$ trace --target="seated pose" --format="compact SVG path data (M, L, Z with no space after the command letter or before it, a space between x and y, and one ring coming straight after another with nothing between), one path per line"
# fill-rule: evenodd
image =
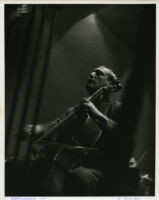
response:
M134 191L136 186L138 173L136 170L130 171L129 162L131 155L130 149L125 149L129 146L124 144L129 142L131 147L132 140L127 141L119 129L119 120L121 108L121 103L112 101L110 99L110 93L120 90L120 84L114 72L105 66L99 66L93 70L90 74L86 87L92 98L84 98L79 104L75 112L76 118L69 123L62 130L56 138L54 133L48 135L48 130L57 125L58 120L44 124L39 124L34 127L30 125L25 126L24 132L25 137L31 137L33 127L35 133L32 139L39 140L52 141L51 138L54 138L53 142L56 147L60 143L66 144L53 156L51 152L53 147L47 148L42 145L36 148L36 145L32 145L32 159L51 159L51 164L48 171L40 182L38 191L41 191L41 195L52 196L96 196L103 195L107 196L122 195L135 195ZM97 91L104 86L103 92L96 96L95 93ZM74 107L67 112L71 113ZM76 148L72 148L73 144Z

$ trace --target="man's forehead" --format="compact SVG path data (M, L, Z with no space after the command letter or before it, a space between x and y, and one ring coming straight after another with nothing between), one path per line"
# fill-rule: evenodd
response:
M106 67L102 66L98 67L93 70L95 71L99 70L106 74L107 72L108 74L108 69Z

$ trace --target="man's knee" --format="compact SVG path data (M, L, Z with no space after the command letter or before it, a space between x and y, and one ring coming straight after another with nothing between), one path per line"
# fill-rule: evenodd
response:
M86 195L84 196L91 195L95 195L98 187L99 181L100 183L100 178L102 174L101 171L96 170L92 169L90 169L82 167L78 167L78 168L73 169L68 176L66 181L66 185L67 191L65 192L69 194L67 195Z
M90 177L89 172L86 168L80 167L77 168L73 169L70 173L70 177L74 179L77 179L85 181L86 177L88 178L89 175Z

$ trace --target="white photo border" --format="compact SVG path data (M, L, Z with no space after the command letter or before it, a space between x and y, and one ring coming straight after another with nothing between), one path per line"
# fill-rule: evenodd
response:
M80 198L90 200L94 199L95 200L101 198L105 200L107 199L112 200L159 200L159 163L159 133L158 135L159 127L159 123L157 123L159 120L159 0L153 1L148 0L132 1L123 0L121 1L108 0L102 1L80 0L82 1L70 0L57 1L49 0L45 1L39 0L1 0L0 3L0 76L1 74L0 83L0 178L0 199L3 200L52 200L57 200L69 198L69 199ZM5 61L4 59L5 55L5 51L4 43L5 39L4 30L4 5L7 4L24 4L22 3L29 4L64 4L62 3L69 4L156 4L156 155L155 159L156 163L155 172L156 177L155 178L155 196L151 197L152 196L145 197L147 196L139 197L138 196L132 197L5 197L4 187L5 179L5 172L4 168L5 158L4 153L5 145L4 147L5 135Z

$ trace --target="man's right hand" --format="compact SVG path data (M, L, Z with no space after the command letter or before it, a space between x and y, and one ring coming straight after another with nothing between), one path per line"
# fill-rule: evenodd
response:
M45 125L41 124L36 124L38 125L33 126L35 125L25 125L23 131L23 132L20 138L23 140L30 139L35 138L33 139L38 138L45 132L46 128Z

